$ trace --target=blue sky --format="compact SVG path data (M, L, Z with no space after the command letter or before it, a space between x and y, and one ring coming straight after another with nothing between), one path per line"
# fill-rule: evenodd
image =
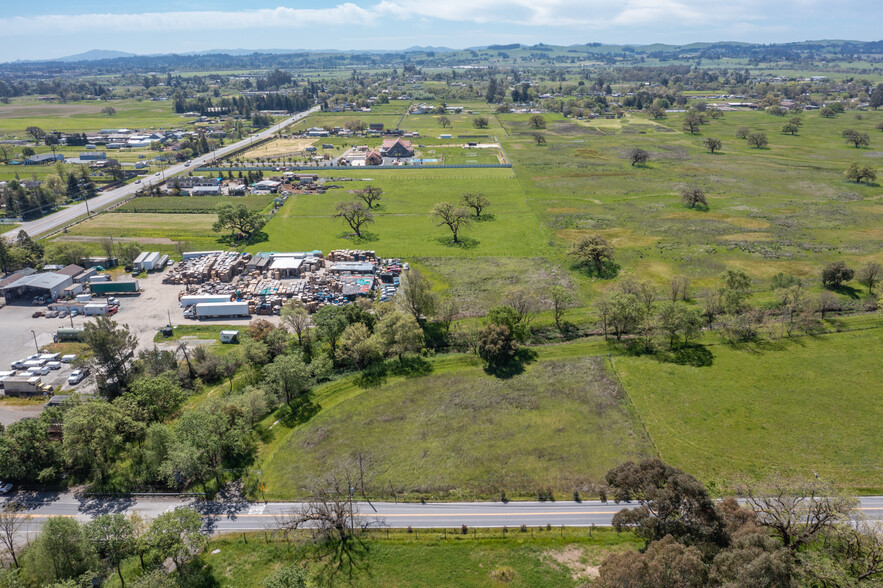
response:
M459 48L496 43L528 43L571 44L592 42L643 44L658 42L678 44L700 41L786 42L813 39L880 40L883 36L880 27L883 3L878 0L558 0L453 0L428 2L416 0L318 0L302 2L208 0L175 2L167 0L100 2L92 0L44 0L28 3L5 0L0 19L0 61L59 57L94 49L110 49L139 53L185 52L216 48L399 49L421 44Z

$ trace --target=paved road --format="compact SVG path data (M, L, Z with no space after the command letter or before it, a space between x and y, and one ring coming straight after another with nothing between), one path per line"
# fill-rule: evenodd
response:
M24 223L17 228L2 235L12 241L22 229L31 237L41 236L62 227L87 214L87 203L89 212L94 213L132 195L138 191L161 181L163 177L167 178L194 169L215 159L219 159L231 152L249 144L266 138L289 125L319 110L321 106L316 106L308 110L298 114L241 141L218 149L211 153L192 159L190 165L186 166L182 163L166 168L162 177L158 177L150 175L143 177L140 184L129 184L101 194L84 203L76 204L36 220Z
M364 503L359 506L359 516L375 519L380 523L391 528L457 528L464 524L473 527L517 527L523 524L532 527L546 526L609 526L615 512L631 505L588 501L577 503L568 501L551 503L525 502L432 503L426 504L375 502L373 507ZM85 521L99 514L136 511L148 517L153 517L181 505L193 505L203 513L211 529L219 533L263 530L273 526L276 516L290 511L296 504L286 503L211 502L173 498L127 499L81 499L72 494L21 493L5 499L15 498L27 506L35 527L51 516L72 516ZM860 497L860 511L867 519L883 521L883 496Z

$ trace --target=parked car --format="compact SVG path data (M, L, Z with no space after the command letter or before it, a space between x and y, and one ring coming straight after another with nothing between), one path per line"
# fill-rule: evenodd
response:
M1 481L0 482L0 494L6 494L10 492L12 488L12 484L10 483L5 483Z
M65 363L69 363L73 362L77 358L76 354L69 354L61 356L60 360Z
M57 370L61 369L62 365L63 364L59 361L51 361L46 364L46 366L51 370Z
M11 363L11 367L14 371L15 370L23 369L25 360L18 360Z
M141 181L142 180L138 179L133 183L138 184L142 183L141 182Z
M48 375L50 372L50 368L45 365L43 366L32 366L27 369L28 374L39 375Z
M107 300L107 304L111 306L119 306L119 304L120 304L118 299L114 297L109 297Z
M58 318L66 318L68 313L66 310L59 311Z
M75 317L79 315L79 311L76 309L72 309L70 313L71 317Z
M74 370L71 374L68 379L68 385L75 385L81 382L88 374L88 369L82 369Z

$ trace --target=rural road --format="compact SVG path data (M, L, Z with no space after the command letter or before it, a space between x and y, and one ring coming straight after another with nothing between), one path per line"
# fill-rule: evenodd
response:
M549 525L574 527L609 526L615 512L635 504L592 501L568 502L516 502L430 503L426 504L375 502L376 513L368 503L359 503L359 516L377 520L380 526L395 528L457 528L464 524L473 527L517 527L523 524L532 527ZM23 492L6 497L3 501L16 500L25 505L35 528L50 516L66 516L86 520L100 514L137 512L151 518L180 506L193 506L203 513L210 529L217 533L226 533L264 530L273 527L276 516L290 511L296 503L214 502L176 498L104 499L79 498L73 494L33 493ZM869 520L883 520L883 496L860 497L859 512Z
M224 156L253 142L259 141L319 110L321 106L315 106L236 143L217 149L213 152L192 159L189 166L182 163L164 169L164 177L167 178L188 171ZM20 231L25 231L31 237L39 237L62 227L87 214L87 203L78 203L38 219L24 223L2 236L10 240L14 240ZM140 184L129 184L98 195L88 201L88 211L94 213L132 195L142 189L161 182L162 178L149 175L143 177Z

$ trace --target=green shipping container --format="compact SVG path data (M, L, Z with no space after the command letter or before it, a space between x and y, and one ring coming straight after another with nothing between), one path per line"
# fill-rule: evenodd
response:
M134 280L129 281L120 281L92 282L90 285L91 291L93 295L125 293L134 293L139 291L138 282Z

